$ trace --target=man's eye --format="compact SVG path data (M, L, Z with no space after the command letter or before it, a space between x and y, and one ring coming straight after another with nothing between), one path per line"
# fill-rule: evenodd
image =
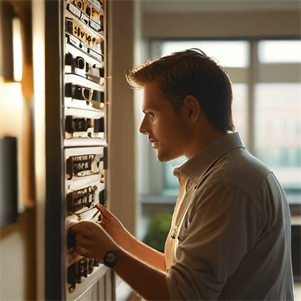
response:
M152 113L149 113L149 115L151 118L152 119L156 118L156 114Z

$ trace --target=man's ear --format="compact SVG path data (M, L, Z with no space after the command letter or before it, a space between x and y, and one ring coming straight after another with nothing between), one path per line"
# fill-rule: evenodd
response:
M189 123L193 124L194 123L197 121L200 114L201 109L198 101L195 96L189 95L184 99L183 106L185 117Z

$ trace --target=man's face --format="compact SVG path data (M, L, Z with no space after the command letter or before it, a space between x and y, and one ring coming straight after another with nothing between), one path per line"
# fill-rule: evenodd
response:
M189 132L186 124L181 117L181 110L178 115L175 112L170 102L164 99L161 94L157 83L155 82L144 85L144 97L142 106L142 110L145 115L140 127L140 132L143 134L148 135L149 141L152 143L152 147L157 150L157 159L162 162L166 162L179 157L185 154L185 150L188 145L189 139Z

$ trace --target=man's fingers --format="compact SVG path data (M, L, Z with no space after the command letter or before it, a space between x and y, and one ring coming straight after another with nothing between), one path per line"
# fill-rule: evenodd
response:
M93 247L94 243L94 241L93 240L88 238L84 236L79 233L78 232L75 236L75 240L76 250L78 251L79 248L84 248L85 250L89 250ZM81 255L83 254L78 253Z
M83 221L76 224L70 228L71 233L76 234L76 233L80 233L81 235L86 237L90 237L94 227L98 227L95 223L86 221Z
M105 207L102 205L98 203L97 202L96 206L99 211L103 213L106 211Z
M96 204L97 209L100 211L102 220L106 220L108 221L111 215L111 214L105 207L100 204Z
M109 227L107 223L103 221L102 220L99 224L105 231L109 232Z
M83 245L87 246L88 243L89 245L89 240L90 242L89 238L86 237L79 233L76 233L74 237L75 238L75 242L76 246L83 246Z
M81 246L79 246L76 250L78 254L85 257L89 257L88 254L88 250Z

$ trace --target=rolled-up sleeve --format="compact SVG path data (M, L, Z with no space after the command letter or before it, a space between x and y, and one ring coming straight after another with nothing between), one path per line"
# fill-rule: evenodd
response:
M171 300L217 300L223 290L228 278L232 275L249 249L255 244L262 232L263 226L263 220L253 203L242 190L232 184L221 182L210 186L206 190L197 192L185 217L179 235L179 244L175 254L174 263L167 272L166 279L169 293Z

